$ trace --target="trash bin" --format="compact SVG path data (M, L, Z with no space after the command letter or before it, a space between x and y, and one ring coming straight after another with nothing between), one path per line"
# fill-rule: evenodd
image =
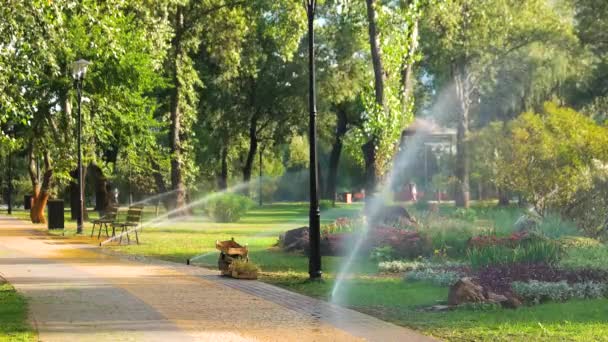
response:
M24 210L31 210L32 206L32 200L33 196L31 195L24 195Z
M59 199L54 199L52 200L48 200L47 204L48 216L47 220L48 224L48 229L64 229L64 201Z

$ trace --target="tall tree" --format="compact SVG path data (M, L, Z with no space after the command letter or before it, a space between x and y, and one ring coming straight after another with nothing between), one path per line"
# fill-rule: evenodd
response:
M457 140L456 173L458 181L456 200L457 206L468 207L470 198L469 181L469 149L467 144L471 115L484 91L484 85L493 81L493 76L498 66L515 52L537 41L549 40L555 37L555 32L562 32L564 24L550 4L542 0L521 1L509 0L447 0L436 6L431 6L425 21L425 56L429 56L427 65L439 89L453 87L458 103L456 114Z

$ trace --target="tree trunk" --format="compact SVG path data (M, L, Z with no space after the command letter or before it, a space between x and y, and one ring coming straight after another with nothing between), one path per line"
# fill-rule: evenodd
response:
M218 186L220 190L224 190L227 188L228 168L227 163L228 149L228 145L227 147L225 143L224 145L221 149L221 169L218 181Z
M95 210L103 214L107 210L110 205L110 197L108 193L108 184L107 179L103 173L103 171L96 163L92 163L88 166L93 170L93 175L95 178L95 197L96 201L95 206Z
M498 194L498 206L507 206L510 204L509 201L508 192L503 189L499 187L497 190Z
M343 138L347 131L347 114L345 109L339 106L336 110L337 119L336 128L336 134L330 155L328 172L326 185L325 198L335 200L336 194L336 182L339 163L343 145Z
M377 181L376 158L375 140L371 140L362 146L362 150L364 158L365 166L365 187L366 197L370 196L374 193Z
M29 157L30 161L29 160L30 168L29 166L30 177L34 186L34 196L30 216L32 223L41 223L43 224L47 222L44 213L50 194L51 181L53 172L48 150L44 152L44 158L45 172L44 170L42 185L39 186L35 172L35 161L33 151L33 149L30 149ZM35 177L37 181L33 181Z
M368 22L369 40L371 52L374 74L374 82L376 101L380 106L384 106L384 71L382 61L379 39L379 35L377 29L377 14L375 8L376 4L376 0L366 0Z
M172 63L172 71L173 77L172 82L173 88L171 93L170 106L170 119L171 121L169 135L170 141L171 163L171 184L174 194L173 209L183 208L186 203L186 193L183 176L182 146L180 137L182 118L182 114L180 106L181 88L181 83L179 77L180 68L179 67L183 52L181 43L183 31L183 11L182 6L178 6L175 17L175 35L172 41L174 52ZM180 211L176 211L175 214L185 214L185 212Z
M415 19L412 25L412 29L409 37L410 41L410 45L407 56L405 56L401 73L402 92L401 97L403 114L407 112L412 98L413 89L414 85L413 74L414 63L413 58L417 50L418 46L418 20Z
M366 0L368 24L369 39L374 75L374 86L376 103L382 108L384 108L384 86L385 76L382 61L379 38L379 34L377 28L377 13L375 7L378 1L374 0ZM370 196L375 190L378 177L376 165L376 151L377 137L372 135L368 141L361 147L364 155L365 164L366 196Z
M456 86L457 95L460 105L460 109L458 114L457 131L457 137L456 176L458 180L455 202L457 207L468 208L470 199L469 178L469 153L467 144L468 134L468 126L470 103L470 93L471 91L466 68L463 63L459 65L452 64L452 70Z
M28 164L28 171L32 185L32 206L30 209L30 218L33 224L39 221L39 217L34 217L34 205L36 200L40 194L40 186L36 164L36 159L34 155L33 147L33 143L31 140L28 146L27 150Z
M157 188L157 192L160 194L167 194L168 191L163 175L162 175L160 166L154 159L150 158L150 164L153 170L153 175ZM164 195L161 200L166 210L170 210L173 202L169 195Z
M257 129L257 124L259 115L256 111L252 116L250 120L249 135L249 148L247 156L243 170L243 182L248 183L251 178L251 174L253 165L257 151L258 146ZM248 194L249 185L248 185L244 192Z

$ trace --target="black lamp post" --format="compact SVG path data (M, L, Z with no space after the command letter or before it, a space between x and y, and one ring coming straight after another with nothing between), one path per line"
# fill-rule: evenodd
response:
M317 2L316 0L305 0L308 22L309 77L309 135L310 157L309 161L310 177L310 201L309 224L309 241L310 245L309 264L309 280L320 280L322 276L321 266L320 243L320 216L318 186L318 171L316 142L317 138L316 125L316 117L317 113L316 104L315 81L314 38L314 19Z
M8 215L12 215L12 194L13 190L12 173L12 146L10 146L8 152L7 159L8 173L7 177L8 179L8 185L7 189L8 193L7 200L7 213ZM9 124L7 133L9 134L9 137L13 135L14 127L12 124Z
M77 149L78 159L77 163L78 173L78 186L79 194L77 219L77 234L83 234L83 228L84 205L83 182L82 151L81 149L82 123L81 104L82 100L82 86L89 62L83 59L80 59L72 64L72 74L74 78L77 92L78 111L77 128Z

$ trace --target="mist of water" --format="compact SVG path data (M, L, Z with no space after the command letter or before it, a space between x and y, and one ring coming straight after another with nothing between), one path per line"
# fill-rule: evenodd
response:
M130 206L132 206L149 203L153 201L157 201L177 192L177 189L173 190L172 190L145 198L139 201L130 204Z
M405 143L397 153L387 177L377 193L370 198L366 199L365 215L368 218L360 231L356 233L353 245L340 268L337 274L336 279L331 294L331 301L335 303L345 302L345 281L351 273L353 264L359 255L364 242L365 242L372 225L374 225L373 219L378 217L386 202L390 200L393 187L397 179L407 176L408 170L417 159L417 155L419 151L424 145L425 139L427 136L426 132L419 132L417 131L405 141ZM443 118L448 113L446 103L453 101L453 87L447 87L439 97L439 99L429 111L426 118L436 120Z
M195 207L203 205L209 201L226 193L240 191L247 188L250 185L251 181L249 182L243 182L228 188L222 191L212 193L206 195L201 198L191 202L184 206L165 212L164 214L144 222L139 225L117 235L109 238L101 242L100 246L107 244L114 241L119 240L123 237L136 231L140 231L143 227L150 228L156 227L171 222L179 222L187 220L188 216L182 214ZM180 216L176 215L180 214Z

